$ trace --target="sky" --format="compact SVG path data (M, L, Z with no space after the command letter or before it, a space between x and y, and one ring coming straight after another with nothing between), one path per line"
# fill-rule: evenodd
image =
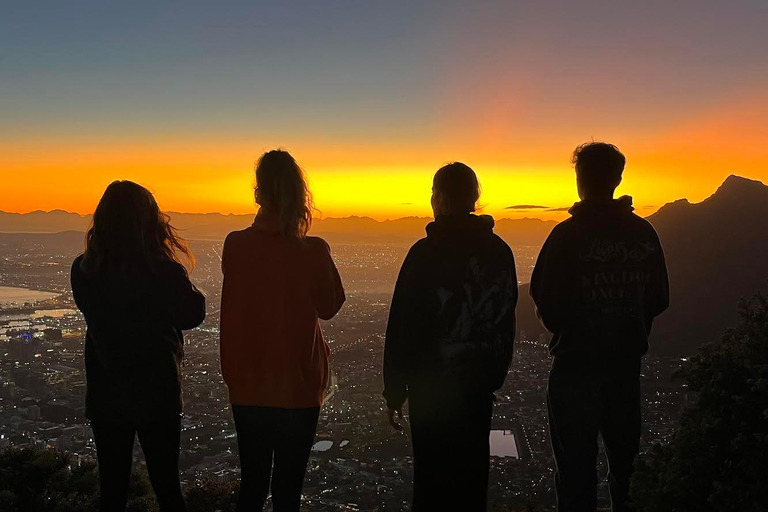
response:
M628 157L624 181L616 193L633 195L638 213L647 214L674 199L703 200L731 173L768 181L768 1L663 1L386 1L327 1L29 2L0 1L0 211L62 210L91 213L107 184L116 179L132 179L153 190L162 209L171 211L253 213L253 164L262 152L279 146L290 151L307 171L320 216L366 215L379 219L428 214L432 174L447 161L462 161L476 170L483 188L481 211L500 217L566 218L561 209L577 200L570 155L575 146L590 139L614 142Z

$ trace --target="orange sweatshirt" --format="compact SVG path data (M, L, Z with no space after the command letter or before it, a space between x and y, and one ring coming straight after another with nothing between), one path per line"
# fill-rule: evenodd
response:
M328 382L328 357L330 350L324 339L318 318L328 320L338 312L345 300L344 290L327 243L321 238L307 237L302 240L289 240L280 235L276 222L259 213L251 227L230 233L225 240L222 258L223 282L220 317L220 347L222 371L231 404L294 408L316 407L322 405L324 392Z

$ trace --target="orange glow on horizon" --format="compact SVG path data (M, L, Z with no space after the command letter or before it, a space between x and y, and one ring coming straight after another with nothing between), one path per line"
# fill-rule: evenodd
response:
M668 202L684 198L696 203L711 195L731 173L768 183L768 54L767 11L756 4L737 8L720 1L700 10L693 1L650 4L640 2L533 4L529 2L440 3L440 8L389 9L381 2L356 2L353 7L303 9L289 3L232 5L220 10L203 4L183 10L153 4L97 8L61 2L56 9L43 9L19 1L0 18L4 47L0 112L0 210L18 212L59 209L85 214L93 211L106 186L115 179L131 179L152 190L164 211L252 214L257 209L252 196L254 161L265 151L279 146L290 151L306 170L322 217L369 216L378 219L431 215L429 200L432 174L447 161L462 161L476 170L483 188L481 210L496 217L564 219L577 194L569 158L576 145L593 139L615 143L628 158L625 178L617 193L633 195L637 212L646 216Z
M395 149L384 143L374 146L353 141L342 148L331 140L288 140L286 145L307 171L317 206L323 217L358 215L382 219L406 216L431 216L429 199L433 172L450 159L461 160L475 168L484 190L480 202L484 212L499 217L533 217L562 220L566 213L545 211L569 206L577 200L573 172L568 162L570 152L582 139L561 132L550 140L525 142L512 137L493 119L487 119L489 129L480 136L463 141L454 133L437 140L427 138L422 145L412 140ZM164 211L250 213L256 210L252 196L252 164L262 151L279 145L263 137L240 137L160 139L67 138L43 136L0 142L0 173L3 183L0 209L13 212L59 209L86 214L92 212L106 185L114 179L132 179L152 189ZM684 198L697 202L709 196L730 173L768 182L768 156L763 149L768 138L768 97L717 106L652 136L626 131L604 139L616 143L629 158L624 182L616 194L632 194L639 214L648 215L669 201ZM548 207L526 210L508 210L512 205L535 205Z

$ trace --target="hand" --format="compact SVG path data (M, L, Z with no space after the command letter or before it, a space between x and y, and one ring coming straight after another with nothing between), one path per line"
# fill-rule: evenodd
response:
M402 409L402 405L396 408L388 408L387 413L389 424L397 431L402 431L404 426L398 421L402 421L403 416ZM398 416L396 421L395 416Z

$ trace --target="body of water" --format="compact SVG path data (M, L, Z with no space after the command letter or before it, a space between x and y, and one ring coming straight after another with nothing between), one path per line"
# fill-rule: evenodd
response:
M46 310L37 310L29 317L32 319L38 319L47 317L54 318L60 318L71 315L74 315L78 313L78 311L73 309L48 309Z
M24 288L10 287L0 286L0 306L20 306L26 303L32 303L50 299L60 294L57 293L35 290L31 290Z
M329 450L333 445L333 441L329 440L320 440L315 443L312 448L312 451L323 452Z
M490 434L490 452L491 456L500 457L505 457L520 458L514 433L512 430L492 430Z

